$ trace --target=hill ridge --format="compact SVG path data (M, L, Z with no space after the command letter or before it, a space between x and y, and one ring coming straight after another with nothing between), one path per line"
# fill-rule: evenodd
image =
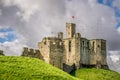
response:
M9 56L0 56L0 80L31 80L29 79L36 80L80 80L64 72L63 71L56 68L51 65L48 64L40 60L35 58L25 57Z

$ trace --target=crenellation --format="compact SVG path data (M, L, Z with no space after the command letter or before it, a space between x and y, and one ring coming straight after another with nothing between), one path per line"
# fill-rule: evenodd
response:
M22 56L27 56L29 51L28 52L28 48L26 47L23 48Z
M42 60L43 60L43 57L38 49L34 49L30 48L30 49L26 47L25 48L24 46L23 51L21 56L25 56L38 58Z
M58 37L59 39L63 39L63 32L58 32Z
M82 67L91 67L108 69L106 58L106 40L102 39L94 39L90 40L86 38L81 37L81 35L80 33L76 33L76 29L75 31L76 25L73 23L66 23L66 38L63 38L63 32L58 32L58 36L56 37L44 37L42 41L40 42L38 42L38 50L31 49L25 48L24 47L22 56L26 56L38 58L46 62L69 73L73 70L78 69Z
M33 55L34 57L34 49L30 48L29 50L29 54Z
M80 38L81 36L81 34L79 33L75 33L74 36L76 38Z

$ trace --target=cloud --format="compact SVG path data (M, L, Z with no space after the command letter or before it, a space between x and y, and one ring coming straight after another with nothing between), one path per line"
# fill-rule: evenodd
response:
M2 15L2 11L0 9L0 15Z
M0 38L4 38L10 33L1 33L0 31Z
M98 3L97 0L50 0L0 0L0 10L2 11L2 15L0 17L0 24L2 28L5 26L10 26L15 32L17 37L18 38L11 42L5 42L1 44L1 46L5 51L6 49L6 53L10 55L20 55L19 51L21 51L21 47L26 46L37 48L37 43L44 37L49 36L53 36L57 35L57 32L62 31L65 33L65 23L68 22L72 22L76 23L77 28L77 32L80 32L82 36L90 39L97 38L102 38L107 40L107 45L108 51L119 51L120 49L120 39L119 28L117 29L115 28L117 23L114 10L111 7L101 4ZM114 62L118 62L118 59L115 55L110 57L108 52L109 59L114 63ZM71 16L75 16L74 20L73 18L72 20ZM16 49L16 44L19 45ZM110 60L109 63L111 63ZM9 52L12 51L11 53ZM119 0L115 0L117 1Z
M17 9L18 7L20 11L14 13L18 15L16 16L22 17L21 20L28 21L31 15L33 15L35 10L38 9L36 4L33 3L36 1L22 0L11 0L13 1L9 0L1 0L1 2L3 5L8 7L9 5L9 7L12 6L17 6Z
M120 35L120 26L117 30Z
M7 15L9 16L3 15L5 17L1 17L5 19L6 20L0 20L1 24L5 25L6 24L7 24L13 27L16 31L17 32L24 36L27 40L28 38L28 43L31 47L32 46L34 46L35 47L37 42L44 36L52 34L50 33L53 32L54 32L57 27L59 27L64 26L62 25L66 23L62 20L63 16L65 12L65 1L63 0L58 1L54 0L49 1L43 0L35 0L34 2L29 0L11 0L13 1L9 0L1 0L3 4L1 5L6 6L2 8L3 11L6 15L8 12L6 11L10 10L9 12L11 14ZM35 14L33 15L28 15L29 18L26 18L30 20L25 20L23 16L20 17L20 15L23 15L27 17L25 13L29 13L27 12L32 11L30 12ZM39 6L39 10L36 9L35 10L34 5L38 5ZM7 21L11 19L11 15L12 17L12 21ZM51 30L52 27L54 30L52 32ZM23 6L25 2L26 6ZM65 23L62 23L60 22L64 22ZM56 22L53 21L57 20L56 21ZM62 29L60 28L59 28L60 30ZM29 36L34 36L32 37ZM32 44L29 44L30 43L32 43ZM53 28L55 27L55 29ZM34 43L32 42L36 42ZM44 33L45 32L47 33Z
M0 49L4 50L4 53L7 53L5 54L10 56L13 55L17 56L15 55L21 55L22 49L24 47L26 47L26 45L21 43L20 41L16 39L17 40L15 40L11 42L5 41L7 42L1 43L0 44Z
M120 51L109 51L111 60L114 62L116 62L120 60Z
M120 0L114 0L113 2L113 6L118 8L120 11Z
M5 6L15 6L21 10L15 13L20 17L22 17L22 20L27 21L29 20L32 15L33 15L38 11L39 11L43 12L47 14L48 11L48 14L52 14L53 16L57 11L57 13L60 12L61 14L61 11L59 11L59 7L60 8L64 7L64 0L59 1L53 0L50 1L46 0L48 1L44 0L36 0L32 1L28 0L11 0L13 1L9 0L1 0L1 1L4 5Z
M120 73L120 51L109 51L109 55L111 56L108 56L108 57L107 61L108 59L108 64L110 69Z
M15 39L16 38L15 31L14 31L9 27L3 27L5 28L0 27L0 42L2 43L6 41L11 41Z
M16 32L11 29L12 28L7 27L3 27L5 28L1 27L0 30L0 50L3 50L6 56L7 55L21 55L22 49L22 48L28 46L24 44L27 44L25 43L25 39L20 35L15 33Z

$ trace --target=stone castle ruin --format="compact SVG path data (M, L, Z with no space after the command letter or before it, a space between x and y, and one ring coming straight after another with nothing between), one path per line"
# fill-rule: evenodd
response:
M29 49L25 47L24 46L23 51L21 56L24 56L37 58L43 60L43 56L41 54L39 50Z
M22 56L26 56L35 57L41 59L50 64L65 71L69 73L70 72L75 69L78 69L82 67L90 67L103 68L107 68L106 53L106 40L102 39L95 39L89 40L85 38L81 37L81 35L80 33L76 33L76 25L73 23L66 23L66 38L63 38L63 34L62 32L58 32L58 37L44 37L42 41L38 43L38 50L35 50L35 51L32 49L28 50L28 48L24 48L22 55Z

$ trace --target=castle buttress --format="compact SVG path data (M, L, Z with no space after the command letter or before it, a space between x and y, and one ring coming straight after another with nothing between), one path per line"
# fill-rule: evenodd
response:
M78 69L82 67L89 67L104 68L108 68L106 58L106 40L102 39L95 39L89 40L86 38L81 37L81 35L80 33L76 33L76 25L73 23L66 23L66 38L63 38L63 34L62 32L58 32L58 36L56 37L46 37L40 42L38 42L38 50L40 50L35 54L38 55L36 57L34 52L32 51L28 52L27 47L26 49L25 47L22 56L26 56L30 55L32 54L30 52L34 53L32 55L32 57L35 57L41 59L50 64L65 71L69 73L70 72L75 69ZM27 52L25 52L26 50Z

